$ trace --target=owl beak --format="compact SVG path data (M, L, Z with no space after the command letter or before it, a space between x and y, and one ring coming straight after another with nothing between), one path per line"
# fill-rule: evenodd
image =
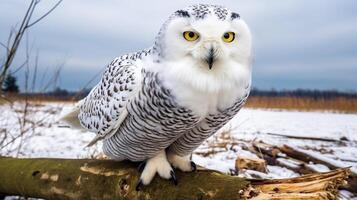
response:
M213 47L212 46L209 50L207 57L206 56L205 60L207 63L210 70L212 69L214 61L215 61L215 51Z

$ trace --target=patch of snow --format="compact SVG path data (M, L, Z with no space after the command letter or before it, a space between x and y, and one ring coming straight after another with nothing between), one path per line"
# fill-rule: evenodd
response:
M193 154L192 157L192 159L197 165L202 166L208 169L216 170L225 173L230 173L230 170L235 168L235 162L231 160L227 160L221 153L221 155L217 155L217 154L213 156L208 158L206 157L199 156L195 154Z
M272 166L268 165L268 170L270 178L272 178L276 179L284 177L285 178L296 177L300 175L288 169L278 166Z
M290 160L283 158L277 158L277 160L280 164L281 163L285 166L295 169L299 168L299 163L296 161Z
M351 192L344 190L340 190L339 193L339 199L342 200L357 200L357 197L354 197L354 193L353 195Z
M352 171L357 173L357 114L343 114L323 112L305 112L250 109L243 109L215 136L211 137L196 150L192 157L193 161L206 168L220 171L226 173L231 173L235 171L235 161L237 156L258 157L245 148L244 142L248 143L254 140L261 140L269 144L276 145L288 144L339 167L345 167L352 166ZM18 157L44 157L67 158L83 158L96 156L101 153L101 142L89 148L84 148L96 134L79 130L74 130L65 126L58 120L62 110L71 110L73 103L45 103L44 105L30 106L29 119L34 122L40 122L39 126L32 130L29 123L25 128L30 128L28 134L21 139L17 139L10 145L0 150L0 155L17 156L16 146L22 143ZM17 111L23 109L23 104L16 102L11 108L8 104L0 105L0 132L6 131L10 137L4 140L8 141L17 137L20 131L19 119L23 113ZM248 170L242 171L240 175L250 177L259 176L271 178L285 178L299 176L294 172L283 167L267 165L268 174ZM271 135L268 133L276 133L286 135L322 138L331 138L337 140L343 137L347 139L340 143L312 140L293 139L285 137ZM212 144L221 140L218 135L224 131L228 131L227 145L210 148ZM324 165L308 165L318 171L324 171L329 170ZM299 164L279 158L278 161L292 167ZM237 140L243 142L238 145L232 142ZM4 139L0 134L0 142ZM346 196L345 192L341 192Z
M331 170L326 166L321 164L320 164L308 164L309 167L316 171L321 172L327 172Z
M329 163L337 168L344 168L351 167L351 171L353 173L357 174L357 166L353 166L352 168L350 165L346 165L344 162L334 159L329 158L320 154L321 153L313 152L315 151L305 150L299 149L299 151L300 151L318 159L327 163Z

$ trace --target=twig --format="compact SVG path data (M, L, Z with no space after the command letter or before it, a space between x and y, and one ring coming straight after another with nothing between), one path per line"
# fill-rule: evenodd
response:
M32 80L31 92L33 93L35 91L36 87L37 72L38 66L38 51L37 51L35 59L35 66L33 75Z
M20 70L26 65L28 61L26 59L23 64L22 64L17 68L13 71L12 71L8 73L12 75L13 74L14 74Z
M314 137L300 136L296 136L288 135L273 133L265 133L269 135L270 135L283 137L295 139L302 139L309 140L322 141L329 142L344 143L343 141L330 138L320 138Z
M32 0L30 3L29 7L27 8L26 13L24 17L21 22L20 28L18 30L14 30L14 28L11 29L8 40L8 44L6 47L7 51L6 57L4 62L5 63L1 64L0 70L1 68L0 77L0 88L1 88L4 82L8 70L12 64L14 58L24 34L27 33L26 30L40 21L50 14L62 1L63 0L60 0L47 12L39 18L33 22L31 23L30 23L33 12L34 12L37 5L40 1L38 0ZM13 34L15 34L15 36L13 40L12 39ZM22 69L21 65L18 69ZM1 44L3 46L5 46L2 42ZM3 91L1 90L0 90L1 93Z
M0 45L4 47L7 51L8 53L9 49L6 45L1 42L0 41Z
M28 28L34 25L40 21L52 12L62 1L63 0L59 0L50 10L46 13L30 24L29 24L25 27Z

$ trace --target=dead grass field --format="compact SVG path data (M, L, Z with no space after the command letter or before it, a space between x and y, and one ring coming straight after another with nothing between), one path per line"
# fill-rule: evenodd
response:
M247 105L246 103L245 107L253 108L276 109L296 110L307 111L327 111L347 113L357 113L357 98L336 97L326 98L299 97L274 97L256 96L252 96L248 98ZM72 97L66 97L44 96L32 96L28 97L28 101L37 102L72 102L80 99ZM0 97L0 104L8 102L21 101L25 100L25 96L14 95L10 95L5 97Z
M357 113L357 99L355 98L338 97L324 98L320 98L314 99L316 98L303 97L299 98L293 97L264 97L252 96L254 97L249 97L247 102L246 107L253 108L277 109L305 110L307 111L316 110L322 110L339 112L348 113Z
M10 95L2 96L0 96L0 105L6 103L20 101L24 101L39 102L71 102L79 100L80 99L71 96L63 97L43 95L29 96L27 97L23 95L11 94Z

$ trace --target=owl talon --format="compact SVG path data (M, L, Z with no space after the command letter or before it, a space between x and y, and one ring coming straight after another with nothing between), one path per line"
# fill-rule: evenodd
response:
M137 170L141 173L142 173L146 165L146 162L144 161L142 162L138 165Z
M170 179L174 184L175 186L179 184L178 183L175 172L173 170L170 172L171 178Z
M173 167L176 168L177 168L184 172L191 172L196 170L196 165L192 160L191 162L190 157L189 155L185 156L180 156L173 153L169 152L167 158L168 156L168 160Z
M197 169L197 168L196 164L192 161L190 161L191 167L192 167L192 171L196 171Z
M164 150L163 150L154 157L149 159L145 161L147 162L142 162L138 167L138 171L142 170L140 177L141 184L144 185L148 185L152 181L156 174L165 179L169 179L173 177L174 182L177 182L175 174L174 176L172 176L172 174L173 170L170 164L167 160L166 154ZM139 187L141 186L140 184Z
M141 186L143 186L142 180L140 179L137 184L136 187L136 191L140 191Z

